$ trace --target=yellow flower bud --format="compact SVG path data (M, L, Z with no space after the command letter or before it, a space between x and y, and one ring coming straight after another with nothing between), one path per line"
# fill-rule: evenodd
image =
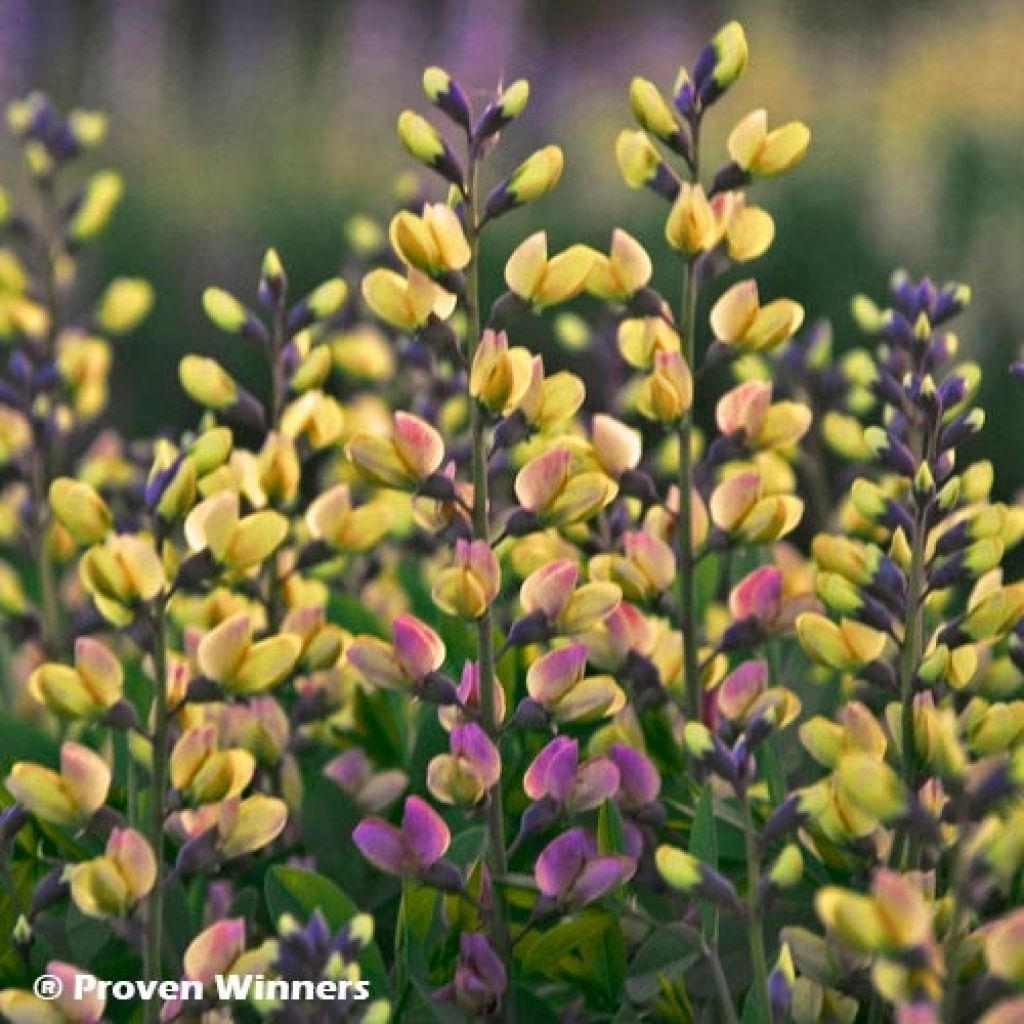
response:
M243 304L230 293L223 289L215 287L209 287L202 294L202 304L208 318L219 328L227 333L234 334L240 332L247 322L248 314Z
M183 388L190 397L199 404L215 410L225 409L235 404L239 393L238 386L228 372L213 359L194 355L186 355L179 365L179 379Z
M679 133L679 126L670 106L653 83L639 76L632 80L629 90L629 100L632 111L637 121L643 129L663 140L671 139Z
M511 291L538 310L568 300L579 294L585 287L597 254L587 245L574 245L549 259L546 232L541 231L529 236L511 255L505 267L505 279Z
M67 477L60 477L51 484L49 492L49 502L55 517L71 535L78 544L85 546L99 542L107 535L112 527L113 516L105 501L90 485Z
M752 112L739 122L730 135L728 141L728 150L734 162L743 170L754 176L769 176L782 173L794 167L805 155L810 139L809 129L800 122L793 121L771 131L767 130L767 116L765 110L761 109Z
M69 239L74 242L84 242L90 240L104 230L123 193L123 179L116 171L98 171L90 177L86 185L82 198L69 221L67 231Z
M131 332L148 316L154 301L154 292L152 286L146 281L140 278L117 278L109 284L97 303L95 317L97 326L104 332L117 336Z
M670 245L689 257L706 251L714 247L721 237L712 206L708 201L701 185L684 182L674 203L666 223L665 236Z

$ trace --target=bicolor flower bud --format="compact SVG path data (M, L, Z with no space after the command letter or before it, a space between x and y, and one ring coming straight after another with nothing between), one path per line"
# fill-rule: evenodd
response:
M802 160L809 145L810 132L802 122L793 121L771 131L767 130L767 116L765 110L761 109L752 112L742 119L733 130L728 139L728 149L734 163L743 171L753 176L772 176L789 170Z
M101 716L122 699L124 672L118 659L99 641L86 637L80 637L75 642L75 667L49 662L36 669L28 679L28 688L33 697L61 716L68 718L95 718Z
M60 477L51 484L49 491L49 503L55 517L79 545L87 546L103 540L111 530L114 518L107 504L90 484L67 477Z
M105 761L95 751L76 743L68 741L62 744L60 752L60 772L29 762L16 762L4 782L7 791L32 815L41 821L64 828L77 829L87 822L105 804L111 781L111 772Z
M238 795L251 783L255 769L255 759L249 751L238 749L219 750L216 727L210 725L190 728L183 733L175 744L170 757L170 777L172 785L194 803L215 803ZM209 660L209 652L204 656Z
M719 341L743 351L771 351L788 341L803 323L804 310L798 303L787 299L777 299L761 307L759 301L757 283L751 279L732 286L717 300L710 314L710 322L715 338Z
M471 114L469 102L463 89L442 67L430 66L425 69L422 78L422 86L425 94L430 101L457 124L468 131L471 127Z
M126 278L117 278L110 283L97 301L94 316L96 326L108 335L120 336L135 330L148 315L154 303L154 291L149 282L141 278Z
M396 617L392 625L393 644L389 644L375 637L361 636L354 639L346 651L347 660L369 684L391 690L408 690L421 684L426 678L440 669L444 662L446 654L445 646L439 635L423 622L408 613Z
M547 625L563 635L572 635L586 632L601 622L618 607L623 594L617 585L596 581L577 587L579 567L568 559L558 559L541 566L524 580L520 590L520 601L527 616L536 612L542 614Z
M508 179L496 187L488 197L484 209L484 219L491 220L506 212L541 198L553 190L561 177L564 161L562 150L558 146L549 145L531 154L513 173Z
M426 119L412 111L406 110L400 114L397 125L398 135L402 144L412 157L438 173L442 177L461 189L464 185L463 172L453 152L438 132Z
M125 915L134 905L151 891L156 881L157 867L153 850L145 838L133 829L114 828L110 833L103 856L79 864L71 869L69 877L72 899L79 910L87 916L101 918Z
M745 71L748 59L748 48L744 30L738 21L731 21L722 27L715 35L706 49L699 57L694 69L694 79L700 98L704 105L711 104L733 85Z
M691 371L682 354L674 351L664 352L654 353L654 368L652 373L642 381L636 396L637 408L643 416L656 422L669 423L676 422L690 410L693 398L693 384Z
M596 257L595 251L586 245L574 245L548 259L547 234L542 231L529 236L510 256L505 269L505 279L510 290L537 310L569 300L579 294L585 287Z
M629 188L640 189L646 187L672 202L680 190L680 181L664 161L645 132L624 130L618 136L615 149L617 162L624 181Z
M562 907L580 907L595 901L615 886L629 879L635 871L636 863L632 858L616 854L603 855L599 853L594 838L582 828L574 828L557 836L540 852L535 865L534 876L541 894L554 900Z
M533 356L525 347L509 347L507 334L486 329L475 351L470 370L469 393L490 411L508 416L518 407L530 386L533 366Z
M730 477L718 486L711 495L709 509L713 523L727 535L740 537L749 543L759 544L774 541L788 534L798 525L803 513L803 502L791 494L767 494L764 481L759 473L749 472Z
M438 431L425 421L409 413L397 412L393 416L391 437L382 437L364 433L358 434L350 441L346 449L348 456L362 475L379 486L402 490L414 490L440 469L444 456L444 442Z
M532 663L527 673L526 684L530 698L546 710L558 721L594 721L614 714L625 705L625 694L611 676L584 677L588 653L583 644L573 643L545 654Z
M225 410L236 404L239 396L239 387L229 373L215 359L194 355L186 355L179 365L179 379L183 388L190 397L199 404L214 410Z
M553 448L529 461L519 472L515 481L515 493L522 507L536 514L545 522L557 527L585 520L596 514L614 498L618 489L616 484L601 472L592 471L573 475L571 452L565 448Z
M429 763L427 769L427 786L431 794L442 803L468 807L478 804L501 779L501 759L497 748L478 724L470 722L454 726L449 733L450 753L436 756Z
M381 819L372 817L364 819L356 827L352 834L353 841L362 854L376 867L385 873L402 877L414 877L440 861L450 844L451 836L448 827L436 812L422 798L411 796L406 799L400 828Z
M478 619L485 614L500 590L501 575L496 556L486 540L468 541L460 538L456 542L454 564L440 573L435 582L432 593L435 604L446 614L470 620Z

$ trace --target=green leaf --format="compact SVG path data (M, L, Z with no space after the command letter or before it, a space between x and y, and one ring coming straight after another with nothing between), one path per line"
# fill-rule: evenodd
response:
M617 1007L623 994L626 971L626 955L625 940L619 919L607 914L605 926L599 934L585 942L582 950L584 976L590 983L602 1006L607 1009Z
M607 925L608 915L595 911L589 911L559 923L542 935L528 950L524 963L527 970L534 970L546 973L557 967L559 961L568 955L580 950L586 942L600 935Z
M710 787L704 786L700 792L689 840L689 852L711 867L717 869L719 861L717 828L715 817L713 795ZM699 903L703 932L710 937L717 935L718 911L711 903L701 900Z
M646 939L628 965L626 990L632 1001L643 1004L651 1002L660 990L659 977L671 979L681 975L699 960L699 954L677 936L666 930L658 929Z
M601 805L598 816L597 837L598 850L602 855L624 853L626 848L623 819L618 806L612 801L606 799Z
M384 639L389 639L389 634L387 630L366 606L364 602L350 595L332 589L328 598L327 611L328 621L341 626L354 634L368 634Z
M26 760L36 762L52 768L57 768L59 759L59 744L52 738L21 718L15 718L5 714L0 716L0 765L7 766L17 761Z

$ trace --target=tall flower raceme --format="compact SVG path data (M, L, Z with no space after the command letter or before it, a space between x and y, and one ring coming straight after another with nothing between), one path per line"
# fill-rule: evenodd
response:
M800 642L813 661L850 679L856 699L842 707L833 721L817 715L801 725L800 740L827 775L790 798L765 829L779 835L801 822L817 850L856 864L872 878L870 894L838 887L819 890L814 905L833 945L847 949L871 968L872 1001L893 1006L900 1020L978 1020L1004 989L969 966L979 950L999 979L1014 974L1004 959L1005 938L1013 930L1013 878L1020 871L1019 811L1021 740L1019 625L1024 615L1021 586L1003 578L1003 555L1024 537L1022 509L993 500L991 465L967 462L963 452L985 423L982 410L973 405L981 373L977 365L960 359L958 339L947 326L969 300L965 286L914 280L903 271L893 277L890 308L880 309L864 297L854 303L855 318L871 340L871 409L864 423L845 421L865 453L836 522L842 534L823 533L814 539L815 589L827 612L804 612L796 621ZM798 972L825 944L801 931L791 945ZM824 983L841 991L850 984L849 965L830 972Z
M21 150L30 183L30 201L16 207L4 192L0 202L0 336L7 350L0 392L0 458L5 468L2 501L11 514L5 517L2 543L10 552L31 551L35 584L27 587L5 561L4 627L19 641L31 635L37 660L64 652L70 635L59 593L63 568L75 547L75 533L51 517L48 496L52 481L66 471L90 472L98 485L117 487L116 471L103 460L96 424L107 403L112 341L133 332L147 316L155 298L149 282L130 276L115 278L93 298L84 301L77 287L83 253L105 233L123 194L124 181L114 169L92 170L82 183L75 180L75 168L102 145L107 133L107 120L99 112L77 109L62 115L44 94L34 93L7 106L7 127ZM87 500L80 505L76 527L85 532L95 528L93 504Z

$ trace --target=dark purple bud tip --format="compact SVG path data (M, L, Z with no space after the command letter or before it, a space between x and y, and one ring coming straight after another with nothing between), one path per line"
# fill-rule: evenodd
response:
M175 579L175 585L176 589L191 590L196 589L215 575L218 570L212 554L208 549L189 557L180 565Z
M562 806L550 796L546 796L540 800L528 806L521 817L518 840L522 840L540 834L553 826L561 819L563 812Z
M762 849L766 849L775 842L787 836L802 825L804 816L800 809L798 795L791 795L769 816L763 828L760 841Z
M492 305L488 322L489 327L498 330L514 317L530 311L530 307L528 303L514 292L506 291Z
M296 563L296 570L299 571L310 568L334 557L335 553L328 544L321 540L307 544L300 550Z
M728 879L713 868L706 864L702 863L699 868L701 879L698 888L702 895L711 902L728 909L738 910L741 906L735 887Z
M239 389L238 397L234 405L227 411L227 415L243 426L254 429L261 430L265 428L266 418L263 406L255 396L243 389Z
M128 701L121 699L108 709L102 719L103 724L119 730L130 730L139 728L140 724L138 715L133 705Z
M495 450L499 450L512 447L528 437L531 431L524 415L519 409L515 412L501 420L496 427L493 436L493 442Z
M218 865L221 856L217 850L217 840L218 836L216 828L211 828L188 840L180 849L175 864L175 873L181 876L212 872Z
M213 680L201 675L190 680L186 692L186 700L191 703L208 703L220 701L225 696L222 687Z
M288 311L285 322L285 331L288 336L292 336L313 322L315 317L306 298L303 298ZM245 331L248 335L248 320Z
M62 881L63 869L58 867L46 875L36 887L33 892L28 915L30 919L34 918L41 912L58 901L63 900L69 891L69 886L67 882Z
M512 512L507 521L505 529L506 535L514 537L523 536L535 532L541 528L540 520L535 513L528 509L518 508Z
M551 724L547 711L537 702L527 697L522 700L517 707L514 717L513 722L517 727L530 730L547 730Z
M449 502L454 500L458 497L453 479L441 473L435 473L423 480L417 492L422 496L444 502Z
M442 859L419 872L419 880L425 884L448 894L459 895L465 893L465 884L461 870L450 861Z
M654 482L650 475L642 470L631 469L623 472L619 479L620 491L623 496L636 498L646 505L656 504L659 500L659 496L655 487Z
M734 162L730 162L717 172L713 180L709 194L713 196L718 193L737 189L749 183L750 175Z
M1010 365L1010 375L1019 383L1024 384L1024 361L1018 361Z
M416 684L415 691L416 696L425 703L441 706L449 706L459 703L457 684L451 679L440 672L431 672Z
M539 609L519 619L509 629L507 640L508 646L523 646L548 640L552 634L551 628L543 611Z
M21 804L15 803L0 814L0 851L4 850L20 831L31 820L28 813Z
M764 632L759 621L752 615L729 625L724 631L719 641L719 648L726 653L753 646L758 643L764 638Z
M633 294L628 301L626 308L630 315L641 317L651 317L660 316L664 314L665 301L659 292L650 287L644 287Z
M655 801L640 808L632 813L632 818L639 824L648 826L656 829L662 827L667 819L667 812L665 807L662 803Z
M792 987L785 975L780 969L776 968L770 975L768 981L768 995L772 1020L772 1024L780 1024L789 1019L789 1015L793 997Z

